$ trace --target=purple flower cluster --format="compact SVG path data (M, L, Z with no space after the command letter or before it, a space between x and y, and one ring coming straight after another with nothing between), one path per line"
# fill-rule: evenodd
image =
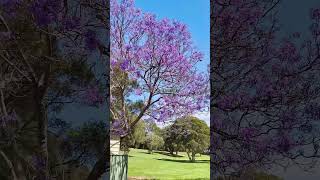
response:
M63 23L63 27L62 29L67 31L75 29L79 27L81 23L81 19L80 18L76 16L71 16L73 17L66 17L64 21L61 23Z
M245 141L251 141L253 137L254 138L257 134L258 132L256 128L251 128L247 127L249 128L243 128L241 131L241 135Z
M209 107L209 79L208 74L202 74L197 72L195 64L203 58L203 54L196 50L193 46L191 36L185 24L167 19L158 20L154 14L146 13L142 13L135 7L132 0L124 0L119 3L117 0L112 0L111 3L111 60L111 69L119 66L121 70L126 72L131 80L136 80L140 88L135 90L135 94L139 96L143 93L151 93L156 95L151 99L158 101L148 108L148 112L153 112L152 117L159 121L165 121L171 118L193 113L197 111L201 111ZM126 27L121 27L117 22L121 19Z
M320 20L320 9L318 8L314 9L311 9L310 11L310 15L311 19L318 20Z
M227 94L225 95L220 97L217 101L218 107L222 109L228 110L235 108L244 109L251 105L254 101L254 97L247 93L241 92L237 92L239 93Z
M46 161L43 159L44 158L38 155L34 155L33 157L32 155L32 160L31 160L33 165L37 170L41 170L44 169L46 164L45 165Z
M120 68L124 71L125 71L129 68L130 62L128 59L126 59L120 64Z
M293 45L293 43L289 41L285 41L280 48L279 51L280 58L285 61L288 61L292 63L293 62L295 62L300 59L299 56L300 58L298 51L298 50L295 45L294 43Z
M313 119L314 120L320 120L320 105L317 103L311 103L306 106L304 111L306 116L309 118Z
M121 137L127 135L128 133L128 125L124 119L118 119L114 121L113 121L111 125L111 133L112 135L121 136Z
M142 95L143 91L139 88L138 88L136 89L135 90L135 94L139 96Z
M18 118L16 113L14 112L6 116L0 116L0 127L6 127L10 125L14 125L17 122Z
M1 41L7 41L11 39L11 33L9 32L0 32L0 37Z
M288 152L291 148L292 150L293 145L294 145L291 141L290 137L283 135L285 136L281 136L278 140L277 143L277 147L280 152Z
M89 105L99 105L103 103L104 101L105 100L103 95L97 86L91 86L93 87L89 87L85 92L83 96L85 103Z
M16 11L17 9L20 5L22 1L23 0L1 0L0 2L0 6L3 7L4 12L6 12L6 16L7 15L12 18L16 16Z
M58 19L63 7L62 1L60 0L51 1L49 0L36 0L32 2L30 7L30 11L34 17L37 25L41 27L44 27L50 24L58 21L60 19Z
M86 48L87 48L91 51L95 50L95 48L96 50L99 44L99 40L97 38L96 32L92 30L88 30L84 35L85 40L85 44Z

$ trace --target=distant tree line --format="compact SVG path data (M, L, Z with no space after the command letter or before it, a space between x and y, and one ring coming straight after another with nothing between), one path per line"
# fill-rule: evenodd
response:
M189 116L177 119L174 123L163 128L159 128L154 122L146 121L142 121L138 122L130 135L126 139L127 151L129 147L133 148L148 149L148 153L152 153L156 150L161 151L166 151L173 155L178 155L178 152L185 151L187 154L190 161L195 161L196 154L204 154L208 152L209 147L210 135L209 137L210 130L207 124L203 121L195 117Z

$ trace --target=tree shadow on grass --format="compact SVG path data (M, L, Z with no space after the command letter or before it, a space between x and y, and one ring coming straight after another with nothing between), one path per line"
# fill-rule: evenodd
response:
M184 157L184 156L173 154L168 153L170 152L160 151L153 151L152 155L153 154L160 154L172 157ZM147 154L151 154L148 152L140 152L138 153Z
M157 151L153 153L158 153L159 154L168 156L173 157L185 157L181 155L171 154L169 152Z
M197 160L193 162L192 162L188 160L181 160L169 159L159 158L156 160L168 161L182 163L208 163L211 161L209 160Z
M151 155L154 154L159 154L168 156L173 157L184 157L184 156L173 154L173 155L167 152L157 151L155 151L151 154L148 152L140 152L138 153L147 154Z
M160 179L145 177L128 177L128 180L160 180Z
M139 153L152 155L148 152L139 152Z

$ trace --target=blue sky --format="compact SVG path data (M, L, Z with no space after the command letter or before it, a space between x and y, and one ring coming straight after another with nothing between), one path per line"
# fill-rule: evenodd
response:
M211 61L209 60L210 52L210 0L148 0L135 0L136 7L140 8L144 12L149 12L155 14L159 18L165 18L174 19L184 23L188 26L189 30L190 31L195 45L204 55L204 60L199 64L198 68L202 71L207 71L207 65Z
M210 0L147 0L136 0L135 3L136 7L140 8L143 12L147 12L155 14L159 18L165 18L174 19L179 21L187 25L192 37L194 44L200 52L201 51L204 55L204 60L198 64L198 69L204 72L207 72L207 66L210 62ZM200 112L193 115L199 118L206 121L208 125L210 122L210 112Z

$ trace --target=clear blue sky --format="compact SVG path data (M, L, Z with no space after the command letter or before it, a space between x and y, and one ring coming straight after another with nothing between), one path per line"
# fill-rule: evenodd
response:
M207 66L205 65L209 64L210 48L210 0L135 0L136 7L140 8L143 12L149 12L155 14L159 18L165 18L174 19L179 21L187 25L192 36L194 43L198 49L204 54L204 59L198 66L201 70L206 71Z

